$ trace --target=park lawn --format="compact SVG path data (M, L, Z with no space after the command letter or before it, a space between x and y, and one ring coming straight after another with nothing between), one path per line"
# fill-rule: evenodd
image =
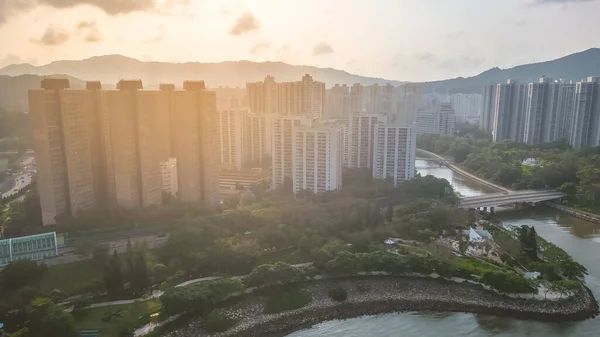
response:
M147 316L159 312L161 308L161 304L159 300L150 300L148 301L140 301L125 305L119 305L88 309L79 314L75 324L76 329L96 329L100 330L100 336L105 337L119 337L121 328L126 327L132 328L141 326L148 321ZM112 318L108 322L103 320L104 316L114 314Z
M487 272L491 272L506 271L502 268L489 263L470 258L462 257L456 259L456 267L464 269L469 271L477 275L482 275Z
M70 296L75 294L88 292L104 288L103 277L103 267L100 266L91 259L87 259L80 261L56 265L49 267L42 280L40 287L43 292L50 292L55 289L58 289L65 293L65 295Z

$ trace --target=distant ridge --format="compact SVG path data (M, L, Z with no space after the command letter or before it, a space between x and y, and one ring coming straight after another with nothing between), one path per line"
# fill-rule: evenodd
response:
M0 69L0 106L18 109L27 109L27 90L39 87L41 76L62 77L69 77L73 88L84 87L84 80L100 80L106 88L113 88L119 79L142 79L146 88L157 89L159 83L173 83L180 88L184 80L203 79L209 87L228 86L245 86L245 82L260 81L267 75L275 76L277 81L297 81L306 73L312 75L315 80L324 81L329 88L336 83L345 84L360 83L364 85L390 83L397 86L403 81L394 81L351 74L345 71L328 68L321 68L310 66L297 66L279 62L230 61L217 63L189 62L185 63L145 62L119 55L105 55L77 61L62 60L41 66L34 66L30 64L16 64ZM455 93L481 93L484 85L505 82L508 78L518 80L525 83L537 81L541 76L577 81L588 76L600 76L600 48L593 48L549 61L522 65L507 69L492 68L472 77L428 82L424 83L426 92Z

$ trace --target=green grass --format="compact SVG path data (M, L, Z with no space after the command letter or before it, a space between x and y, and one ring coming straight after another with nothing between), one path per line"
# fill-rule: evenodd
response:
M125 327L130 329L139 327L147 322L149 315L159 312L161 307L160 301L156 300L149 300L151 301L137 302L132 304L112 306L97 308L87 309L77 315L79 316L76 320L76 329L99 329L101 337L119 337L121 330ZM108 322L103 319L108 316L113 316Z
M494 271L501 271L505 269L499 267L492 264L477 260L474 259L461 257L461 258L456 259L456 267L461 268L467 270L473 274L480 275L480 276L487 272Z
M265 305L265 313L278 313L284 311L297 309L305 306L311 302L312 298L309 294L305 292L300 289L293 287L285 287L277 291L274 291L268 299Z
M54 289L58 289L62 291L68 296L75 294L88 292L104 288L103 279L103 267L96 264L93 260L89 259L70 263L60 264L55 266L49 267L42 280L40 287L42 291L49 292Z
M408 253L411 253L419 255L429 255L433 254L429 251L425 249L410 245L406 244L397 244L397 246L399 251L403 249L404 250Z

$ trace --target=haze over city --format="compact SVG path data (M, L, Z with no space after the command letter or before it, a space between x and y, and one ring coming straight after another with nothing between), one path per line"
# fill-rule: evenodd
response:
M600 44L600 23L595 15L600 11L600 2L593 0L522 0L488 1L471 0L443 1L428 0L420 1L316 1L227 0L221 1L185 0L98 1L94 0L0 0L0 66L18 63L44 64L63 59L82 59L97 55L120 54L146 61L188 62L219 62L229 60L280 61L292 64L331 67L362 75L404 81L423 81L473 75L496 66L503 68L556 58Z
M0 0L0 337L394 337L497 336L514 337L596 337L600 328L600 97L600 0Z

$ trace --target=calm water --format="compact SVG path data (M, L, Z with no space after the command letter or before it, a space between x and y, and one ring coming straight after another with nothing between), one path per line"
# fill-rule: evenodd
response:
M422 337L459 336L463 337L504 336L518 337L525 336L551 337L556 336L584 336L595 337L600 336L600 318L574 323L543 323L483 315L458 313L397 313L374 316L368 316L342 321L337 320L322 323L311 328L291 334L287 337L368 337L373 336L392 337ZM541 236L563 248L577 260L588 268L589 275L586 279L588 286L594 293L600 299L600 226L564 215L552 210L535 208L527 211L516 212L499 209L498 214L506 224L523 225L534 225ZM449 180L454 188L463 195L469 196L490 193L489 189L467 180L447 168L426 160L417 160L416 165L418 171L424 176L429 174Z

